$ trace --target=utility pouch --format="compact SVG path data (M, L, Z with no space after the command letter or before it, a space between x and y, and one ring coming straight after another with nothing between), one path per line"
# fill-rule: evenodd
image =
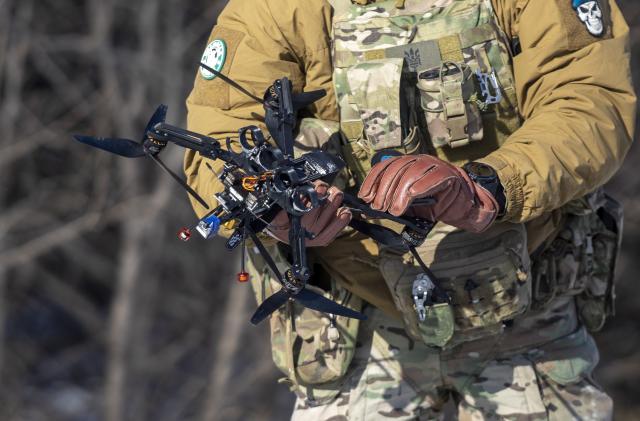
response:
M583 293L577 297L578 313L585 326L592 332L599 331L603 326L607 317L615 315L615 267L622 240L623 216L622 205L610 196L605 195L605 203L595 214L593 232L593 266L589 268L588 279Z
M341 116L340 128L343 135L342 154L357 182L361 184L371 168L371 159L376 152L386 150L394 150L403 154L419 153L421 146L420 138L417 134L417 127L408 127L409 123L401 119L402 109L407 105L403 93L406 72L404 58L379 58L357 63L349 67L337 70L334 75L334 81L338 90L346 93L340 96Z
M400 114L400 86L402 77L403 59L379 59L356 64L347 70L347 76L350 93L350 100L358 110L364 127L364 135L371 149L375 151L383 149L401 147L403 142Z
M418 251L424 261L432 270L440 285L448 294L452 302L448 305L432 308L432 316L421 319L412 290L413 284L422 271L410 254L400 254L390 249L381 249L380 268L397 307L401 313L408 333L413 339L422 341L429 346L452 347L460 343L496 334L502 330L504 323L524 313L530 305L530 266L526 245L526 234L523 224L498 223L483 234L473 234L439 223ZM451 311L451 322L448 321L447 311Z
M565 207L565 223L551 244L534 258L532 271L533 275L534 306L541 309L557 296L575 295L578 314L582 322L589 331L595 332L600 330L608 317L614 314L615 287L614 283L615 265L622 238L623 211L620 204L601 190L599 190L582 199L572 202Z
M327 402L334 398L339 391L339 386L354 356L359 320L340 316L330 315L303 307L294 301L290 301L270 317L270 327L273 362L287 377L284 381L300 396L318 403ZM247 267L253 278L252 282L259 302L280 289L280 285L274 278L260 257L251 253ZM327 282L331 287L330 292L307 284L306 287L353 310L360 311L362 307L362 300L337 284L332 278ZM277 246L268 247L273 257L278 255ZM276 262L285 262L281 256Z
M443 348L447 345L453 336L455 328L455 323L452 305L445 303L440 303L426 306L424 320L419 320L418 327L421 339L426 345Z
M465 64L448 62L439 67L427 70L419 73L417 85L421 96L421 107L424 112L428 130L432 143L436 147L449 146L453 148L466 145L473 141L480 141L483 137L483 123L477 101L475 81L475 76L470 67Z

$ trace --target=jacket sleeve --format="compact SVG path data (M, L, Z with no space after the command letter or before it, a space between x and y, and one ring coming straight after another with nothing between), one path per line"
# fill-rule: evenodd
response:
M286 76L293 82L294 91L325 89L329 92L326 97L310 107L309 112L314 117L331 120L337 119L331 81L329 38L330 10L326 2L311 2L264 0L231 0L220 15L208 41L222 40L226 47L226 57L221 71L257 96L262 98L264 91L277 79ZM262 106L226 84L218 78L207 80L197 71L193 89L187 100L188 117L187 123L190 130L220 139L222 144L228 136L236 147L238 129L250 125L258 125L267 134ZM197 152L187 151L183 162L188 184L198 192L210 205L215 206L214 194L222 189L214 173L207 165L217 172L221 170L223 163L202 158ZM203 207L191 197L192 206L200 218L206 211Z
M619 168L632 142L634 127L636 102L630 74L629 30L614 0L599 0L603 10L606 33L600 38L590 35L571 5L571 0L493 0L498 19L508 35L519 38L522 52L514 57L514 70L520 110L524 118L524 124L497 150L480 161L495 167L504 186L507 197L507 212L505 219L516 222L525 222L560 207L572 199L580 197L605 183Z

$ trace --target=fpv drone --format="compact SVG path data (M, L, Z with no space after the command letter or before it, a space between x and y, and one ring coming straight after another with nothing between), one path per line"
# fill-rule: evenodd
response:
M317 180L328 182L346 165L340 157L321 151L312 151L294 159L294 131L299 110L325 96L324 90L293 94L291 83L286 77L275 81L261 100L223 74L201 63L202 67L253 99L263 104L265 111L265 123L276 145L270 144L257 126L242 127L239 131L240 154L233 151L230 138L226 138L225 147L216 139L165 123L167 106L159 106L147 125L140 142L127 139L76 135L74 140L126 158L148 157L170 174L190 195L209 211L197 224L197 231L206 239L214 237L222 225L236 226L226 245L228 249L233 250L250 238L281 285L281 289L263 301L251 318L251 323L258 324L288 301L293 300L308 308L326 313L364 320L366 316L305 288L312 275L307 263L305 240L314 237L301 224L302 216L321 205L326 198L319 198L312 183ZM353 218L350 224L353 228L386 245L411 251L428 277L434 280L437 295L444 297L446 293L439 287L433 275L422 261L415 250L426 238L434 222L406 217L399 217L373 210L355 197L345 194L344 205L349 206L355 216L392 220L405 226L401 234L387 228L367 222L359 218ZM225 189L215 195L217 206L213 210L204 199L160 160L159 155L169 142L197 152L205 158L224 161L223 171L216 175ZM282 274L258 236L283 209L290 221L289 242L291 249L291 266ZM249 280L243 269L239 274L239 281ZM430 198L420 200L420 204L434 203ZM188 239L191 233L183 232L184 239Z

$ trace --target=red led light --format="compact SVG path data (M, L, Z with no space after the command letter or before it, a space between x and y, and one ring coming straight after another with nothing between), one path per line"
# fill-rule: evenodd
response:
M192 234L190 229L185 227L182 227L178 233L178 238L185 242L190 240Z

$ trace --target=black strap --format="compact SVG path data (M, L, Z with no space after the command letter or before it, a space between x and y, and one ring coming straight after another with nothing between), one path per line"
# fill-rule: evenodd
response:
M399 235L391 229L378 225L369 223L353 217L349 224L352 228L379 243L391 248L406 251L408 251L405 243Z
M193 197L206 209L209 210L210 208L209 206L199 194L194 190L183 180L176 174L165 165L156 155L150 153L146 155L148 156L155 162L166 172L170 175Z
M231 79L220 72L203 63L200 63L200 66L206 70L212 73L228 84L249 97L254 100L263 105L263 100L251 93L243 87L236 82Z
M248 233L254 243L258 249L261 255L278 280L281 284L283 277L275 262L271 256L266 249L261 241L255 233L249 226L245 226L245 232Z
M420 232L425 230L425 227L423 227L413 218L402 216L398 217L385 212L375 210L354 196L344 193L343 198L343 204L355 211L374 219L386 219L398 223L415 231ZM435 199L427 197L429 198L419 199L421 205L430 205L435 203Z
M436 292L440 302L450 302L450 298L448 294L442 287L438 279L425 263L419 254L415 246L405 241L401 235L390 229L376 224L372 224L359 219L354 218L350 222L349 226L361 233L371 238L377 242L391 248L404 251L409 251L418 263L421 269L433 282L436 288Z

